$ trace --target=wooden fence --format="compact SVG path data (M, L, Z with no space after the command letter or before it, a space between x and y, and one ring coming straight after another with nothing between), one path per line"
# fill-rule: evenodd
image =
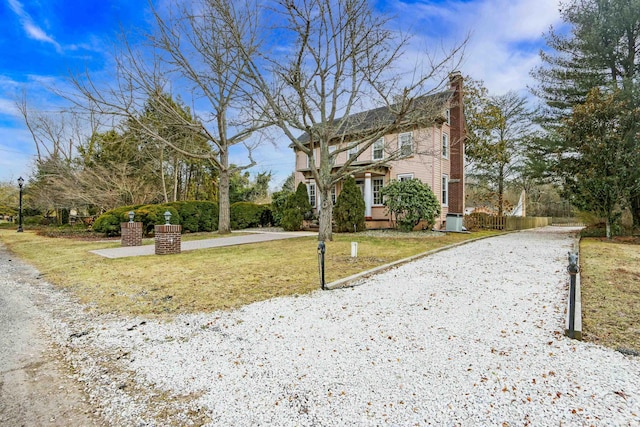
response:
M481 214L472 214L464 216L464 225L467 230L473 230L486 229L510 231L527 229L546 226L552 224L552 217L526 217L500 216Z
M573 217L554 217L553 216L551 225L558 226L572 226L581 227L585 226L584 222L582 222L579 218Z

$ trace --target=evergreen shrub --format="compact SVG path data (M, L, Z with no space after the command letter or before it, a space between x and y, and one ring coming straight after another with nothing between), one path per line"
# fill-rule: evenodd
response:
M258 204L250 202L236 202L230 206L230 221L232 229L243 229L262 226L267 226L270 224L271 216L271 206L267 204Z
M92 230L96 232L103 233L107 236L110 237L119 235L121 230L121 223L129 221L128 212L136 209L142 205L134 205L132 206L122 206L108 211L99 216L93 223Z
M166 223L164 214L167 210L171 213L170 224L180 224L181 219L176 208L167 204L163 204L159 205L145 205L135 210L134 209L135 215L134 220L143 223L143 233L146 235L150 235L154 230L155 225L162 225Z
M335 230L338 232L346 232L363 231L366 229L365 220L365 203L362 194L353 177L347 177L343 182L342 190L339 195L333 208L333 219L335 223Z
M219 213L217 204L209 201L180 201L166 204L168 206L174 207L177 210L181 220L182 230L183 233L190 232L208 232L217 230L218 226L218 215Z
M305 219L311 219L313 216L313 212L312 207L309 201L309 197L306 184L301 182L294 193L290 193L287 197L284 203L284 207L282 212L281 225L285 231L298 231L302 229L303 221Z
M402 181L391 181L391 183L381 189L381 194L385 197L384 203L390 215L395 216L398 228L402 231L409 232L422 220L426 221L428 229L434 225L436 216L440 215L440 203L429 186L416 179L410 179Z
M284 215L285 206L288 198L292 193L291 191L283 190L282 191L274 192L272 196L271 210L273 219L272 220L272 224L275 226L280 226Z

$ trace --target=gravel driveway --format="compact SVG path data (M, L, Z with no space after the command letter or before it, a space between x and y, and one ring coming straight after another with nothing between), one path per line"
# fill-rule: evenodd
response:
M49 333L64 347L66 356L109 425L210 425L343 426L347 425L552 426L640 426L640 360L603 347L571 340L563 336L567 281L566 258L574 239L562 229L550 227L478 241L416 261L366 280L360 287L262 301L235 311L181 316L169 322L88 316L60 296L55 296L55 321Z

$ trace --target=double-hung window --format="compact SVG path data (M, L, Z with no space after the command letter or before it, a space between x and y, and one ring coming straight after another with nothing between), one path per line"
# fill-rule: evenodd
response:
M449 179L448 175L443 174L442 177L442 205L444 206L448 206L448 187Z
M383 197L381 193L381 189L383 188L384 184L384 178L380 177L381 178L373 178L372 180L373 198L373 205L382 205L383 203Z
M373 143L372 148L372 160L382 160L384 157L384 138L379 139Z
M413 154L413 143L412 132L404 133L399 135L399 147L400 153L402 157L409 156Z
M334 184L331 189L330 197L331 197L332 204L335 205L336 201L336 185Z
M309 182L307 185L308 193L309 197L309 201L312 207L315 208L316 206L316 186L315 182Z
M311 158L314 158L315 161L315 150L312 150L310 154L306 156L307 165L307 169L311 168Z
M414 175L412 174L398 174L397 176L397 180L400 181L410 180L414 178Z
M353 159L353 161L357 161L357 156L358 150L359 148L357 144L348 150L348 157L350 160Z
M449 157L449 135L445 133L442 133L442 157L446 159L450 158Z
M331 166L335 166L336 159L335 156L333 158L332 155L336 150L336 146L334 144L333 146L329 146L328 148L330 163Z

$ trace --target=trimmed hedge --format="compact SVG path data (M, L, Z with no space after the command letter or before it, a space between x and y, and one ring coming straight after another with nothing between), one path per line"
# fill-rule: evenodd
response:
M271 210L271 205L267 204L257 204L250 202L236 202L230 206L230 220L232 229L242 229L262 226L263 227L271 225L273 222L273 218Z
M182 232L210 232L218 229L219 208L217 204L209 201L181 201L168 203L167 205L176 208L181 219Z
M129 221L128 212L135 211L134 221L143 223L143 232L147 235L152 233L155 225L165 224L164 212L169 211L172 215L169 223L182 225L182 232L214 231L218 226L218 207L215 203L203 201L184 201L153 205L136 205L119 207L106 212L98 217L91 228L96 232L104 233L108 236L116 236L120 234L121 223Z
M121 230L121 222L128 222L128 211L135 210L143 205L132 205L130 206L122 206L108 211L99 216L93 223L92 230L96 232L103 233L110 237L119 235Z
M143 233L146 235L150 235L154 230L155 225L161 225L167 223L163 214L167 211L171 212L170 224L181 224L181 219L176 208L163 203L162 205L146 205L139 208L134 211L135 212L134 221L143 222Z

